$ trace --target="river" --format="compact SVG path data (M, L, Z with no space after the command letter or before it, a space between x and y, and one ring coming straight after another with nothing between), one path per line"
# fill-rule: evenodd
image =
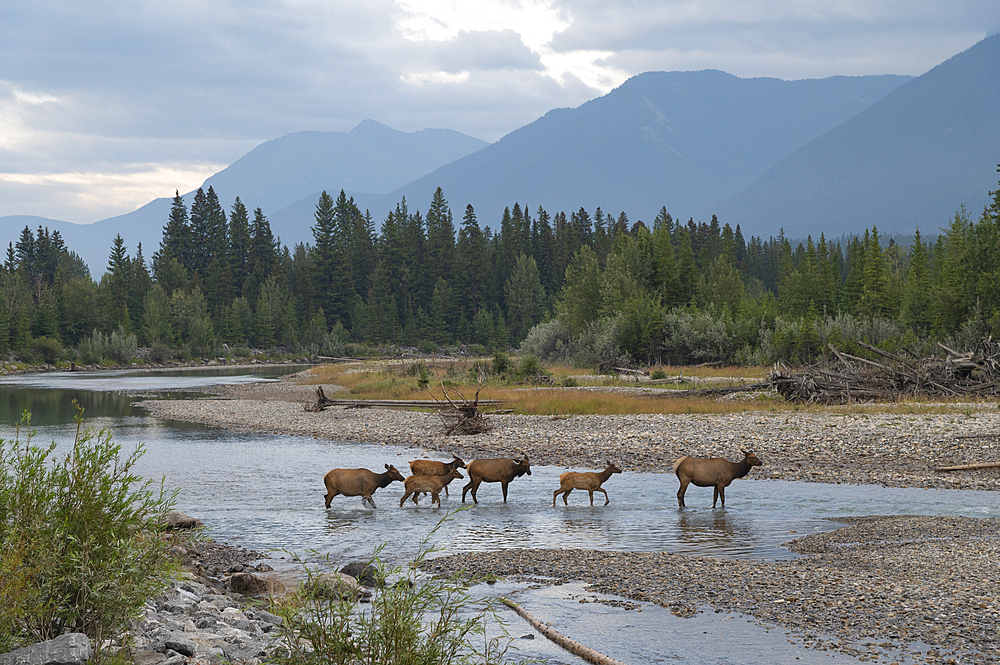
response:
M330 509L324 509L322 476L330 469L363 467L379 471L391 463L408 476L408 461L421 456L419 451L372 442L359 444L280 435L239 433L149 416L141 407L143 397L190 399L217 382L267 381L300 368L283 367L155 372L67 372L9 376L0 380L0 438L12 438L22 410L30 410L37 443L56 441L64 451L75 434L73 399L85 409L85 426L110 429L125 451L144 445L136 472L178 491L177 507L209 525L211 537L282 557L327 555L337 562L368 558L383 543L382 557L392 564L406 561L447 513L448 520L429 541L441 553L500 548L579 548L628 551L665 551L694 555L772 559L796 556L781 544L806 534L838 528L830 518L845 515L906 514L1000 517L1000 496L993 492L899 488L741 479L728 488L726 509L711 509L712 489L689 487L686 510L676 508L677 481L671 474L623 473L608 480L609 506L598 493L592 508L585 492L573 492L569 506L551 506L561 467L532 466L532 474L512 481L506 505L497 484L481 486L478 505L459 512L462 481L455 481L441 508L431 508L429 498L399 507L403 487L398 482L374 494L378 509L363 506L359 498L335 497ZM677 659L703 663L783 662L858 662L849 657L791 647L782 630L766 630L737 616L708 614L681 620L650 604L639 614L599 604L566 604L567 587L531 591L502 587L525 595L567 634L587 635L626 663ZM515 641L527 655L569 663L581 663L540 639ZM712 631L728 633L729 639L706 642ZM753 659L741 644L758 644ZM672 625L668 640L662 626Z

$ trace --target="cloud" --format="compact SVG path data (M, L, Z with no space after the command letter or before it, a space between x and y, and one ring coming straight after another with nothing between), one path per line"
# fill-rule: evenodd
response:
M93 221L138 207L160 182L168 195L209 168L233 162L259 143L301 130L347 131L368 117L405 131L442 126L492 141L555 108L580 105L641 71L716 68L742 76L802 77L879 73L919 74L979 40L988 26L996 29L995 0L879 0L832 3L822 0L486 0L470 3L459 0L235 0L195 1L45 0L7 3L0 26L0 214L42 214L71 221Z
M471 70L529 70L540 71L544 69L540 56L526 46L518 33L510 29L501 30L467 31L461 30L456 37L437 49L437 61L442 71L453 73Z
M747 2L717 0L556 0L556 4L569 18L569 25L552 38L551 48L559 53L591 49L610 53L601 63L628 71L720 69L743 77L772 76L783 78L810 78L841 74L863 75L889 73L918 75L985 37L984 27L996 21L994 0L932 1L917 3L901 0L831 3L826 0L751 0Z

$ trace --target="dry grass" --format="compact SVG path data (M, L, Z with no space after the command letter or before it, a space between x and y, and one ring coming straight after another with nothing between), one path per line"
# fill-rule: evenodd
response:
M515 413L529 415L710 414L779 411L849 415L884 413L903 415L942 414L970 417L979 411L998 408L996 402L970 402L914 399L890 403L837 405L808 405L787 403L777 397L759 394L741 399L655 395L625 388L636 388L637 383L569 367L547 367L557 385L570 378L584 389L515 386L489 381L481 386L473 381L469 370L477 360L443 361L376 361L323 365L312 368L302 378L302 382L311 385L340 385L355 399L437 399L443 401L445 390L452 400L472 399L480 388L479 399L499 399ZM669 376L702 377L736 377L746 380L760 380L767 376L767 368L755 367L681 367L663 366L663 371ZM428 386L419 386L419 369L422 365L427 369ZM685 386L656 386L665 389Z

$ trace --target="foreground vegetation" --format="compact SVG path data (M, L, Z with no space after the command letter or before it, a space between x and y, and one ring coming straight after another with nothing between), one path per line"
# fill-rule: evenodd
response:
M144 450L140 447L125 456L108 431L80 430L80 419L72 450L56 460L54 443L44 448L33 444L29 413L25 413L14 441L0 441L0 654L26 644L52 639L65 632L81 632L90 637L96 662L107 662L128 645L131 623L139 617L147 599L160 593L174 564L168 554L169 543L162 535L164 515L172 508L174 496L135 475L133 468Z
M281 665L495 665L509 662L506 656L510 640L497 613L498 600L472 596L468 588L477 581L466 577L431 577L419 571L433 550L427 540L452 517L449 513L422 542L409 564L387 569L379 557L380 547L369 562L370 572L382 583L368 604L358 605L353 593L346 593L335 582L323 581L323 573L317 565L305 564L306 577L297 594L278 600L275 610L284 617L284 645L274 660ZM337 570L325 556L323 570ZM490 621L496 623L495 636L487 634Z

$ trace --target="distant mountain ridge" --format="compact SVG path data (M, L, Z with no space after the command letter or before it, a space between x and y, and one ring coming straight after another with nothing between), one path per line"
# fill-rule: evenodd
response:
M696 72L651 72L632 77L618 88L575 109L556 109L494 143L381 197L352 192L359 204L380 219L404 197L412 208L425 209L438 185L458 215L471 202L482 224L496 227L503 209L517 201L533 213L540 205L551 213L601 207L606 212L651 221L662 205L677 217L694 215L725 192L737 192L790 152L851 117L909 79L901 76L842 77L794 81L767 78L743 79L714 69ZM275 215L286 227L302 220L309 207L309 199Z
M818 236L820 232L840 234L844 230L857 232L876 224L882 233L934 233L947 224L962 203L967 205L969 214L976 218L997 186L1000 149L1000 36L996 33L886 95L881 101L792 153L743 190L704 210L756 233L771 234L783 227L786 236Z

